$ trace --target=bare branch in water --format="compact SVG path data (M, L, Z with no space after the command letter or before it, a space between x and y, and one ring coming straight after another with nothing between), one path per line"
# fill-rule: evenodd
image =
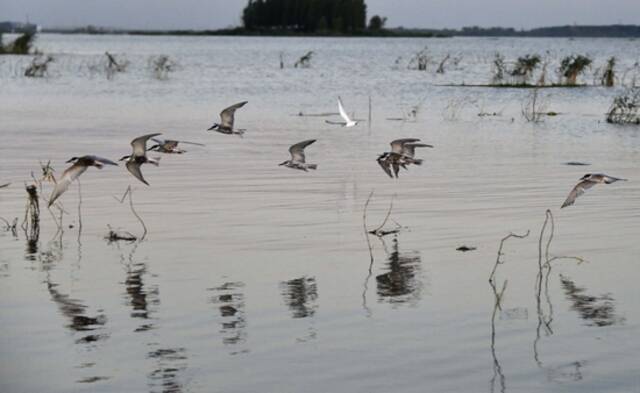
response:
M521 235L515 234L516 233L511 233L503 238L501 240L499 249L498 249L496 261L493 269L489 277L489 281L492 287L496 290L494 280L495 275L498 265L502 264L505 262L500 258L504 255L502 251L505 241L513 237L521 239L526 238L530 233L529 229L525 234Z
M133 190L129 185L121 199L114 197L119 203L123 203L128 194L129 199L129 203L132 213L138 220L141 224L143 228L143 233L139 240L142 241L146 236L147 232L147 228L144 222L140 216L137 213L134 208L133 202L132 198Z
M364 206L363 215L363 226L365 237L366 238L369 251L371 260L371 264L372 264L374 259L372 251L372 247L369 238L369 232L367 228L367 221L366 223L367 215L367 209L370 201L374 193L374 190L372 190L367 199Z

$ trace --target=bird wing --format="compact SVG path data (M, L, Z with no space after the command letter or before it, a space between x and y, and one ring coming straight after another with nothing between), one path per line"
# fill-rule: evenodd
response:
M315 138L310 140L306 140L293 145L289 149L291 156L293 161L296 161L301 163L305 163L305 158L304 149L309 145L315 142Z
M205 146L205 144L192 142L186 141L176 141L183 144L187 144L201 146Z
M380 157L376 160L379 165L387 175L391 178L393 178L393 176L389 167L389 166L385 160L381 157Z
M228 128L233 129L234 121L234 114L237 109L242 107L249 101L244 101L233 105L221 111L220 115L221 121L221 125Z
M350 123L351 121L344 108L340 97L338 97L338 105L340 116L344 119L346 123Z
M154 134L149 134L138 137L132 140L131 145L133 149L133 157L141 157L146 155L146 143L149 139L162 134L160 133L152 133Z
M147 185L149 185L149 184L144 178L141 172L140 168L141 164L140 164L135 161L130 160L126 162L126 166L129 172L135 177L142 182Z
M339 122L327 120L324 121L328 124L337 125L343 125L343 126L347 124L346 122Z
M56 184L49 199L49 206L51 206L59 196L63 194L69 187L69 185L83 173L87 170L87 166L80 164L77 162L71 166L64 171L62 176L56 183Z
M586 191L598 183L588 180L584 180L580 182L572 189L567 198L561 207L562 208L572 205L578 197L585 193Z
M420 143L410 143L410 142L402 145L403 153L401 153L405 155L413 158L415 154L415 148L420 147L428 147L433 148L433 146L431 145Z
M399 154L404 154L403 152L404 148L403 146L407 143L411 143L420 141L420 139L414 138L401 138L403 139L398 139L393 141L390 143L392 150L392 152Z
M112 165L117 166L119 165L115 162L111 160L101 157L93 155L89 155L91 156L86 156L95 162L106 165Z

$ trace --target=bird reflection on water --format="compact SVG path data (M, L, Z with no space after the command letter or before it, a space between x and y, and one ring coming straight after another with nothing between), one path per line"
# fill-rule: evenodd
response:
M313 321L317 306L318 293L317 284L315 277L308 277L304 276L302 277L285 281L280 284L281 291L285 305L289 308L293 319L310 318L311 320L307 334L303 337L296 338L296 342L304 342L317 338L317 333Z
M208 289L216 294L211 298L211 302L219 305L218 309L222 318L220 333L222 334L222 340L223 344L233 346L244 343L247 339L244 295L240 290L244 287L244 283L240 282L226 282L220 286ZM237 354L247 352L249 350L234 350L230 354Z

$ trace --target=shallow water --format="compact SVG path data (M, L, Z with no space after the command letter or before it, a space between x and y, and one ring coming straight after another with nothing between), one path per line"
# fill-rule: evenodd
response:
M38 161L50 161L59 174L69 157L88 153L114 158L130 153L129 140L147 132L163 132L165 137L205 143L207 147L185 146L186 155L163 155L160 167L142 167L150 188L136 181L122 168L89 169L82 177L81 232L79 224L77 183L62 196L64 232L59 234L49 212L43 209L40 236L29 243L24 231L0 233L0 290L1 322L0 392L136 391L243 392L359 392L488 391L621 392L640 391L640 320L638 272L640 129L604 123L604 113L620 88L547 89L541 93L548 109L561 113L535 125L522 120L521 105L530 91L438 86L443 84L488 83L495 50L512 59L527 53L548 51L553 65L565 54L589 53L601 67L608 56L618 56L621 71L638 61L639 41L602 39L364 39L80 36L42 35L36 46L56 58L46 79L21 77L30 57L0 57L0 158L0 184L11 181L11 187L0 190L0 217L23 217L26 196L22 185L39 172ZM392 139L411 136L436 146L418 153L426 162L391 181L374 161ZM571 188L585 172L605 172L631 181L593 188L569 208L558 210ZM236 125L248 129L244 139L206 132L222 107L243 100L250 102L237 112ZM326 125L323 117L302 117L295 114L334 112L337 94L357 119L367 119L370 96L372 122L348 129ZM141 243L107 243L108 226L141 235L142 229L127 205L116 201L131 184L135 207L149 231ZM555 259L539 278L539 236L548 208L556 219L550 256L576 256L585 260ZM363 231L363 206L373 190L367 216L370 229L381 223L393 198L392 219L403 227L399 234L371 238L373 263ZM288 157L287 146L310 137L319 140L307 149L307 160L320 166L309 174L277 166ZM165 53L177 61L180 67L163 82L152 77L148 57ZM509 280L498 310L489 279L502 237L531 231L527 238L506 240L496 278L497 291ZM127 71L108 80L100 68L106 50L130 61ZM435 62L426 73L405 69L408 58L427 44ZM443 75L433 72L446 52L461 59ZM316 52L310 69L295 69L290 65L309 49ZM478 248L465 254L455 250L462 244ZM585 167L562 165L570 160L591 163ZM283 52L287 67L279 70L279 52ZM498 112L501 116L479 117L478 112ZM406 115L416 105L415 119ZM591 83L593 70L582 79Z

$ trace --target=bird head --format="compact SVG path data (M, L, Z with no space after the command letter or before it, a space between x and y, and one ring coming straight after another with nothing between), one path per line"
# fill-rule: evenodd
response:
M72 158L66 161L66 163L70 163L74 162L78 160L78 157L72 157Z
M285 165L289 163L289 160L285 161L279 164L279 166L281 166Z
M218 123L214 123L208 130L214 130L219 127L219 124Z
M586 174L579 180L585 180L591 177L591 174L589 173L587 174Z
M124 161L130 158L131 157L130 155L126 155L119 159L119 161Z

